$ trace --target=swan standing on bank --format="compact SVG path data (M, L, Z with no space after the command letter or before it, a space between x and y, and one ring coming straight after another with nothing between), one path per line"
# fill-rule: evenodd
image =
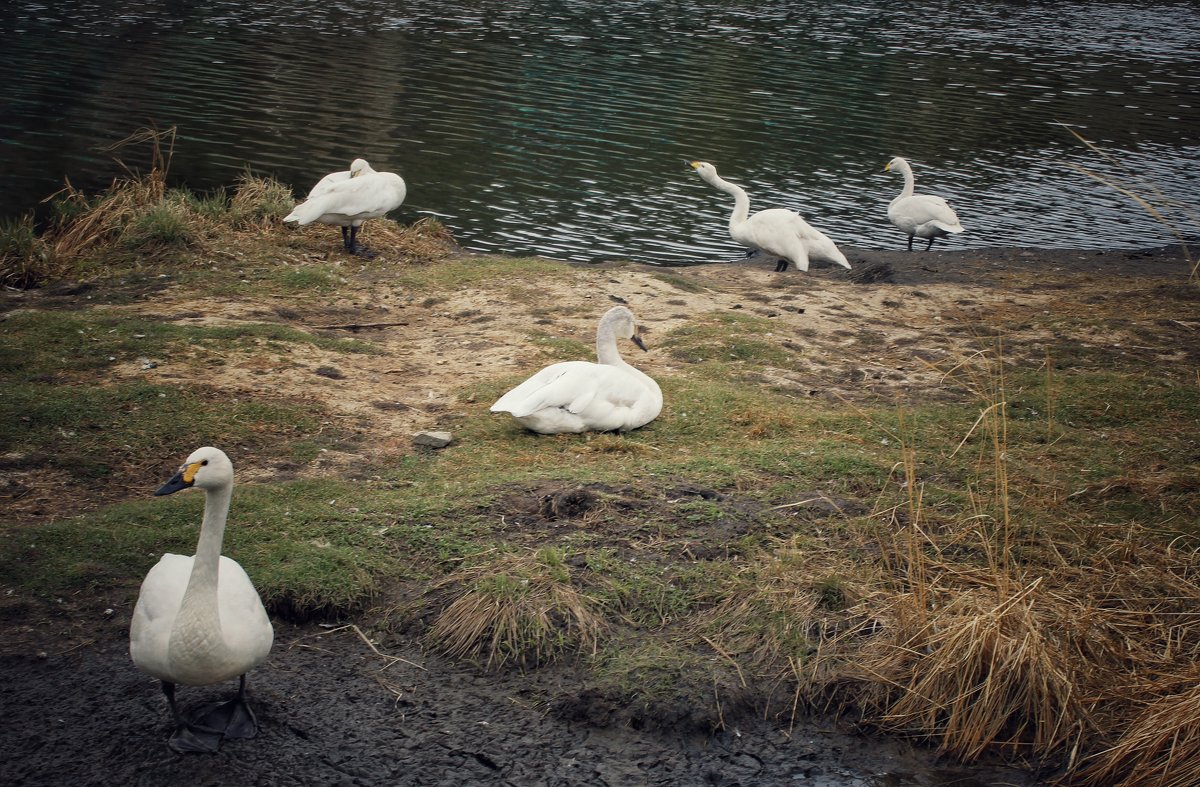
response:
M215 752L223 738L250 738L257 733L257 722L245 699L245 672L266 660L273 641L273 628L256 590L240 564L220 553L232 493L233 467L225 452L205 446L192 453L176 475L154 493L161 496L194 486L205 491L205 508L195 557L166 553L144 578L133 614L130 635L130 654L137 668L161 680L176 726L168 745L177 752ZM237 696L193 721L184 720L175 702L175 685L204 686L241 676Z
M904 177L904 187L900 195L891 201L888 208L888 219L898 228L908 235L907 251L912 251L913 236L928 239L926 251L930 250L936 238L959 233L964 231L955 212L943 198L931 195L914 195L915 180L911 167L904 158L894 157L885 167L885 171L897 171Z
M631 339L641 350L646 348L632 312L623 305L609 310L600 320L596 336L597 363L574 361L556 363L543 369L504 395L490 408L491 412L508 412L527 428L543 434L574 433L589 431L627 431L643 426L659 415L663 402L662 393L655 380L622 360L617 345L617 338Z
M729 232L732 238L739 243L778 258L775 272L786 271L790 260L800 271L808 271L810 259L829 261L849 269L850 264L831 239L807 223L798 213L785 209L768 209L749 216L749 197L742 188L720 178L714 166L706 162L692 161L689 165L709 184L735 198L735 206L729 221Z
M354 159L349 170L332 173L321 179L313 188L304 202L296 206L290 214L284 218L284 223L295 221L301 226L317 222L341 227L344 247L349 253L367 257L370 253L357 243L357 234L364 221L381 216L400 206L406 197L406 183L396 173L375 171L364 159Z

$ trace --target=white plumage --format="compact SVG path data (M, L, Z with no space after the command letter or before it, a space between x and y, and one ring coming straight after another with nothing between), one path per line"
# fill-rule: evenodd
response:
M706 162L693 161L689 164L707 183L735 197L735 206L729 222L729 233L734 240L743 245L778 258L776 272L785 271L791 261L800 271L808 271L810 259L828 261L849 269L851 265L830 238L809 224L797 213L784 209L766 209L749 217L749 197L742 188L720 178L714 166Z
M364 221L384 215L402 204L406 196L406 183L396 173L375 171L364 159L355 159L347 171L335 172L325 176L313 187L305 201L297 205L283 222L298 222L301 226L317 222L341 227L344 247L350 253L361 254L365 251L357 242L358 231Z
M600 320L596 334L597 363L574 361L557 363L543 369L504 395L490 408L492 412L508 412L529 430L545 434L576 433L588 431L625 431L641 427L659 415L663 402L661 390L655 380L622 360L617 345L617 338L630 339L645 351L645 346L632 312L623 305L609 310Z
M193 486L206 490L204 515L195 557L166 553L144 578L132 618L130 636L130 654L137 668L161 680L177 726L169 744L177 751L215 751L223 737L252 737L258 726L244 699L245 672L266 660L273 641L273 628L253 583L237 562L220 554L232 492L234 468L226 455L218 449L204 446L191 454L178 473L154 494L163 495ZM185 721L175 705L174 685L204 686L242 676L237 698L195 721Z
M935 239L964 231L955 212L943 198L932 195L914 195L915 180L911 167L904 158L894 157L885 167L885 171L897 171L905 177L902 193L891 201L888 208L888 219L899 229L908 235L907 250L912 251L913 236L928 239L926 251L931 248Z

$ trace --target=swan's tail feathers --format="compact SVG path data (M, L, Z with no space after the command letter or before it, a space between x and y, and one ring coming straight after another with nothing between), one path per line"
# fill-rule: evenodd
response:
M307 213L302 209L309 203L303 203L295 207L292 212L282 219L284 223L297 222L302 226L312 222L316 217L307 217Z
M303 226L315 221L327 212L327 199L322 195L299 204L282 220L286 223L294 221Z

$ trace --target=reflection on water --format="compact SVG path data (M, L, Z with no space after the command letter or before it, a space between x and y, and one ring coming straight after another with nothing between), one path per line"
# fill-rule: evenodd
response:
M23 1L6 5L0 42L0 174L0 215L24 213L70 178L76 187L101 188L117 171L101 149L142 125L180 128L171 175L196 190L231 184L244 169L276 176L302 194L322 175L360 156L406 177L410 197L394 217L409 222L423 213L439 215L467 248L583 260L624 258L664 264L731 259L739 253L725 233L730 199L701 182L683 162L702 157L751 193L752 208L794 207L841 244L900 249L905 239L886 222L886 205L902 184L881 168L895 154L913 161L919 188L950 198L968 231L949 240L948 246L1140 247L1174 238L1131 201L1068 167L1071 161L1112 172L1057 123L1069 123L1169 196L1197 205L1200 10L1196 3L959 3L951 16L935 2L830 4L803 0L743 2L504 2L341 0L312 7L308 3Z

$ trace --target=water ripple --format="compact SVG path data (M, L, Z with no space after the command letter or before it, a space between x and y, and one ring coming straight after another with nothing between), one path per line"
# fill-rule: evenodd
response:
M218 1L177 4L64 0L51 5L22 0L8 8L0 65L0 168L11 185L0 194L0 215L26 212L69 177L76 186L101 188L117 171L101 149L148 122L181 130L171 174L195 189L229 185L246 168L278 177L302 194L319 177L358 156L405 175L410 197L396 218L439 214L467 248L582 260L627 258L662 264L733 260L741 254L726 233L731 200L699 180L683 162L702 157L750 192L753 208L795 208L842 245L898 249L905 240L886 222L886 207L901 183L881 168L894 154L912 159L920 188L952 199L968 231L947 243L960 248L1006 245L1130 248L1172 241L1172 232L1112 189L1073 168L1081 165L1109 178L1137 173L1140 189L1178 201L1167 218L1196 233L1200 67L1192 56L1200 31L1195 4L1060 3L1050 15L1041 4L975 4L934 26L921 21L944 4L788 2L571 3L498 2L344 0L320 5ZM1060 124L1066 122L1122 160L1115 166L1083 147Z

